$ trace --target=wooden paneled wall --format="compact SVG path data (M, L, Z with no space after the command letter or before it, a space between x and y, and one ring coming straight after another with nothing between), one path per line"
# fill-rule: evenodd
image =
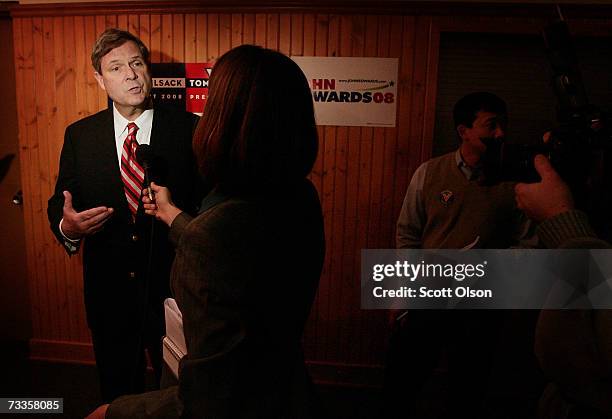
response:
M197 62L212 61L232 47L245 43L252 43L279 50L287 55L400 57L397 128L320 127L320 154L311 176L321 196L324 214L328 250L319 292L305 336L306 355L309 360L353 364L380 364L385 343L385 316L378 312L360 310L359 253L361 248L381 248L393 246L394 225L410 172L423 158L423 122L426 94L427 59L431 19L408 16L253 13L219 13L177 14L168 13L14 18L14 29L24 189L33 328L37 355L44 356L50 345L40 341L89 342L82 300L81 257L67 257L50 232L46 216L46 202L52 193L58 171L58 159L65 127L70 123L106 107L106 97L93 78L89 55L96 36L108 27L120 27L137 34L152 49L152 62Z
M370 13L314 11L252 10L208 10L203 6L181 10L168 4L167 9L136 7L114 10L112 4L86 8L65 7L59 14L29 6L15 9L13 18L24 208L33 328L32 353L34 357L91 361L90 337L86 326L82 296L82 268L80 256L68 258L50 232L46 216L47 199L51 196L58 171L58 160L65 128L68 124L106 107L106 96L94 81L89 55L96 36L108 27L120 27L137 34L152 49L152 62L211 62L231 48L246 42L276 49L288 55L332 56L399 57L397 128L319 127L320 152L311 177L319 192L323 206L327 244L326 260L318 294L304 338L306 357L323 380L358 382L372 372L377 378L383 361L388 332L385 312L360 310L360 250L364 248L386 248L394 246L394 226L408 181L418 165L430 156L433 132L439 36L444 27L454 30L473 30L469 23L449 17L423 16L396 8L396 13ZM532 19L515 18L514 26L505 18L481 20L485 30L514 27L518 31L536 31L540 24Z

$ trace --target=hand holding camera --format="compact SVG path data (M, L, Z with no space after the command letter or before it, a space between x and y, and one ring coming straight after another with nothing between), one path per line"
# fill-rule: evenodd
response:
M534 161L534 165L537 172L541 178L540 182L531 184L521 183L517 184L515 188L515 197L518 208L524 211L528 217L538 222L540 222L566 211L574 209L574 202L568 185L564 182L545 156L540 154L535 156Z

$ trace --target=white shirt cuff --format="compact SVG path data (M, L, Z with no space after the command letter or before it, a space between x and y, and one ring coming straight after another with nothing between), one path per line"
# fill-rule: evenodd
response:
M80 241L80 239L72 239L66 236L63 231L62 229L63 217L60 221L59 226L59 230L64 239L72 243L79 243Z

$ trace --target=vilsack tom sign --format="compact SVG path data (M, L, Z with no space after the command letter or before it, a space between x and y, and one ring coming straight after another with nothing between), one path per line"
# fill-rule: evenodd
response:
M152 96L155 103L177 106L191 112L202 115L208 95L208 80L214 63L152 63L152 77L153 85Z

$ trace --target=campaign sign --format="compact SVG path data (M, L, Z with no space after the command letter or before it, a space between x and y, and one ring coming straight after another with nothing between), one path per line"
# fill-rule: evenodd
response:
M208 95L208 82L213 63L152 63L152 97L155 104L160 104L176 106L191 112L202 116Z
M300 67L306 76L312 92L317 124L322 125L344 126L395 127L396 121L397 88L398 72L398 58L338 57L291 57Z

